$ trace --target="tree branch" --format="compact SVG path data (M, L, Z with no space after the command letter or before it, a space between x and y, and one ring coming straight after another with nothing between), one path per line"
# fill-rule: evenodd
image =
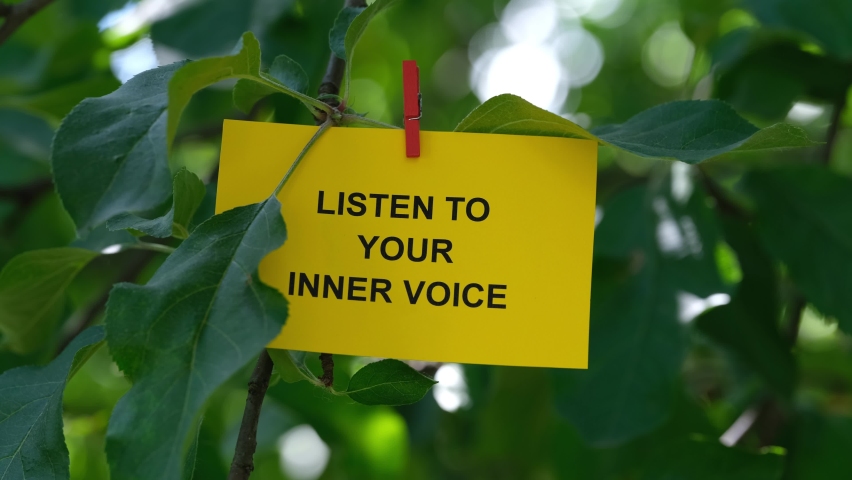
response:
M2 8L0 8L0 17L5 17L5 21L0 28L0 46L27 20L54 0L26 0L24 2L12 5L2 4Z
M334 380L334 364L333 355L326 353L321 353L319 358L320 358L323 373L319 380L322 382L325 387L332 387Z
M715 202L716 206L722 214L741 219L748 220L749 215L738 205L729 199L723 190L706 172L703 168L699 168L699 174L706 193L711 196Z
M262 404L269 384L273 367L273 362L264 347L248 383L248 393L244 412L235 450L235 454L230 469L228 480L248 480L254 468L253 457L257 447L257 431Z
M257 428L263 400L268 388L273 366L273 362L264 348L257 362L249 383L249 391L234 456L229 474L228 480L247 480L254 469L253 456L257 447ZM326 72L318 89L318 95L338 95L345 69L345 61L331 52ZM322 379L324 385L329 386L333 383L333 359L331 354L321 354L324 372ZM365 0L345 0L344 6L366 6ZM326 99L325 103L335 108L339 105L335 99ZM324 125L327 118L320 118L315 121L317 125ZM331 372L329 377L326 364L331 366Z
M339 95L340 89L345 71L345 60L340 58L333 52L331 51L325 74L318 89L318 96L327 95ZM344 7L366 7L366 0L345 0ZM339 102L335 99L324 99L324 102L333 108L338 108ZM318 126L324 122L325 118L317 118L316 123Z

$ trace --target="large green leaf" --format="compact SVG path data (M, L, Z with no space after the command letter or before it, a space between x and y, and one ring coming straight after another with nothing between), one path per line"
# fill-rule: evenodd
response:
M248 114L256 103L263 98L275 93L280 93L282 89L292 90L294 94L306 94L309 80L307 75L299 64L285 55L276 57L268 72L259 74L280 85L277 90L253 80L243 79L239 80L233 90L234 105L243 112Z
M724 222L726 241L736 251L742 270L742 280L731 303L710 310L696 319L697 328L716 342L729 349L743 362L755 371L773 388L782 395L790 395L795 385L796 377L796 363L788 341L784 339L779 330L780 304L777 291L777 282L774 263L761 246L753 231L743 221L726 218Z
M356 402L368 405L402 405L414 403L420 400L436 382L418 372L402 361L391 359L387 359L371 363L358 370L351 379L346 393Z
M790 480L830 480L844 478L852 469L852 456L848 455L852 447L852 418L839 416L823 416L813 412L804 412L798 416L788 462L788 472Z
M686 294L704 298L724 291L712 254L717 241L716 227L702 191L696 189L688 199L675 199L669 192L636 187L615 197L603 208L603 218L596 230L591 310L589 367L587 371L567 370L555 371L557 409L569 419L588 443L598 446L619 444L648 432L665 422L674 408L677 380L686 351L686 329L679 312L679 298Z
M103 327L91 327L77 336L60 355L45 367L20 367L0 374L0 454L0 480L53 479L69 479L69 458L63 433L62 406L63 391L68 380L102 343L104 336Z
M0 108L0 172L0 187L12 187L29 184L49 176L49 165L50 145L53 134L53 129L44 119L19 110L8 108Z
M248 32L242 35L235 54L226 56L208 58L188 63L175 74L168 86L169 111L168 116L168 143L171 144L177 129L181 114L193 95L203 88L229 78L250 77L259 77L260 73L261 53L259 43L252 33Z
M852 5L848 0L747 0L746 3L756 15L760 21L769 27L802 32L814 40L830 54L837 58L846 61L852 60Z
M53 89L26 96L11 97L4 99L8 104L37 111L57 119L64 118L75 106L86 98L106 95L119 88L121 83L110 73L80 80L72 83L60 85ZM50 143L47 143L49 156Z
M89 250L71 247L27 251L11 259L0 272L0 333L2 333L2 344L21 354L34 351L55 334L55 329L62 315L66 300L65 289L77 275L98 254Z
M717 68L719 74L715 90L716 96L730 103L740 111L756 114L769 119L785 117L795 102L804 96L813 99L832 103L844 97L852 81L852 71L842 62L827 56L803 51L798 44L787 42L762 45L766 41L759 38L751 41L759 45L752 47L738 47L746 53L738 53L736 46L730 48L729 58Z
M852 179L819 167L795 167L765 171L756 171L749 174L743 183L756 204L755 226L767 250L786 265L796 285L813 305L823 313L837 318L840 328L847 332L852 332L852 298L849 294L852 284L849 273L852 267Z
M189 226L193 216L205 197L205 186L197 176L184 168L175 175L173 182L173 197L171 209L165 215L152 219L147 219L128 213L121 214L109 220L106 227L110 230L134 229L155 237L162 238L173 236L177 238L186 238L189 234Z
M256 269L264 256L284 243L286 232L278 201L271 197L263 202L234 209L215 216L200 225L167 259L146 285L117 284L111 293L106 312L107 337L113 357L120 368L133 381L133 387L116 405L109 424L106 449L113 478L165 480L179 478L189 435L193 431L202 407L215 389L255 356L278 334L287 315L287 302L278 291L261 283Z
M332 52L340 59L347 60L346 52L345 39L350 26L355 18L367 8L365 7L352 7L346 6L339 12L329 33L329 46Z
M734 448L726 447L714 440L691 440L672 442L664 448L659 449L656 454L647 459L648 466L641 478L645 480L714 480L718 479L733 480L779 480L784 470L784 456L772 453L758 455Z
M229 56L207 58L189 63L178 71L170 82L168 88L169 106L168 129L168 141L170 145L177 130L181 114L193 95L203 88L226 79L245 79L259 84L269 92L281 92L299 99L304 105L323 110L329 110L325 104L297 90L305 79L298 79L299 75L294 69L299 66L292 61L280 60L277 67L274 63L270 74L261 73L261 54L259 42L251 32L245 32L240 40L237 53ZM243 84L240 90L247 90L253 95L257 95L258 87L247 87ZM247 94L240 93L240 105L245 106L249 101L243 97ZM273 71L278 77L272 76Z
M603 127L591 132L568 120L537 107L514 95L504 94L490 99L474 110L456 127L455 131L467 132L549 136L590 139L644 157L675 159L688 163L696 163L731 152L787 149L814 145L800 128L787 125L775 126L760 130L739 116L733 109L719 101L678 101L657 106L638 114L622 124Z
M73 109L60 126L53 143L53 162L54 180L65 207L76 224L79 233L85 233L119 213L145 211L164 203L170 192L170 175L167 158L166 131L168 100L166 93L168 82L184 64L178 63L140 73L112 93L102 97L86 99Z
M196 58L226 54L245 31L251 31L262 37L270 26L279 19L284 12L292 8L293 1L246 0L242 1L224 0L203 0L191 3L169 17L157 21L151 27L151 37L154 42L163 44Z
M344 100L348 100L348 96L352 65L355 49L361 37L374 17L392 5L397 0L376 0L365 9L352 18L352 14L357 12L353 10L344 9L335 21L334 28L330 33L330 45L333 52L342 58L345 58L345 73L344 77L345 91L343 95ZM343 50L345 50L345 57L341 56L342 51L340 47L340 29L348 23L343 40Z

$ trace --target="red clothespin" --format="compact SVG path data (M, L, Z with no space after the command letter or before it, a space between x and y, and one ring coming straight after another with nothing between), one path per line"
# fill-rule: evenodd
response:
M403 67L404 122L406 142L406 156L411 158L420 156L420 120L422 113L422 97L420 92L419 71L415 60L403 60Z

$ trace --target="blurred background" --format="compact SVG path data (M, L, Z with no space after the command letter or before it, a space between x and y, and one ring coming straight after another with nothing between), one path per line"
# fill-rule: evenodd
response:
M307 383L275 383L264 405L254 479L404 479L779 478L798 478L849 478L852 465L852 340L811 306L804 310L792 367L786 358L757 368L734 349L694 326L706 310L728 304L742 281L742 259L719 234L716 204L704 192L696 167L645 159L603 148L599 159L598 218L594 290L605 292L614 266L605 257L633 239L637 215L623 195L635 186L653 185L665 201L653 202L655 245L637 247L647 255L674 253L684 276L709 270L713 279L692 290L687 282L622 300L615 308L593 303L591 367L600 364L598 344L616 345L634 333L606 320L649 305L660 317L646 333L656 354L670 347L678 351L650 369L631 373L634 385L622 390L600 388L600 399L634 399L637 407L623 413L616 434L601 434L601 424L587 415L571 389L592 388L584 379L588 372L419 363L440 382L422 402L406 407L367 407L331 397ZM420 65L424 129L449 131L475 107L495 94L512 93L588 128L623 122L641 111L667 101L719 98L760 128L782 121L803 127L814 140L832 139L829 169L852 175L852 111L846 106L852 75L852 12L845 0L798 1L788 0L401 0L397 6L371 23L355 54L351 107L375 119L401 125L401 60L415 58ZM329 58L328 32L343 2L327 0L57 0L32 18L0 48L0 265L19 252L76 243L73 225L52 189L49 173L50 139L62 119L82 98L105 95L140 72L178 60L226 54L247 29L259 36L266 64L285 53L306 68L315 93ZM65 395L65 426L73 479L108 479L102 444L112 406L129 387L104 348L71 381ZM184 115L171 158L174 170L184 166L215 187L222 118L248 118L232 107L231 84L220 84L196 94ZM215 395L203 419L195 479L225 479L245 401L246 369ZM120 274L117 265L139 260L132 251L97 258L71 285L65 330L94 306ZM780 154L751 154L705 166L723 187L732 185L746 169L791 163L825 162L823 148ZM295 100L276 94L251 113L252 120L312 124L312 118ZM52 349L24 357L0 351L0 369L51 359ZM337 356L337 382L344 388L350 375L371 359ZM772 372L789 373L789 395L773 396ZM136 272L143 282L162 260L148 255ZM777 286L783 303L791 295L782 270ZM747 350L765 348L742 333ZM672 371L671 378L654 378L657 370Z

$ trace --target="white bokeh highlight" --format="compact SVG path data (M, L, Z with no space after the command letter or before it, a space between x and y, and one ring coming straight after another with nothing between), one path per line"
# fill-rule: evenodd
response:
M597 77L604 63L604 49L598 38L581 26L580 18L604 19L615 13L622 4L622 0L511 0L501 13L499 23L487 25L478 31L471 40L467 54L472 65L470 79L471 90L483 102L495 96L508 93L519 96L539 107L569 118L572 114L582 121L588 118L571 110L580 102L567 102L575 106L566 108L566 101L572 88L579 88L589 84Z
M279 456L281 468L288 477L294 480L316 480L322 475L328 463L331 453L329 448L310 425L304 424L293 427L282 435L278 441Z
M437 371L435 375L435 379L438 383L433 387L433 395L436 402L441 409L448 412L454 412L470 405L470 398L462 367L458 364L448 363L442 365Z

